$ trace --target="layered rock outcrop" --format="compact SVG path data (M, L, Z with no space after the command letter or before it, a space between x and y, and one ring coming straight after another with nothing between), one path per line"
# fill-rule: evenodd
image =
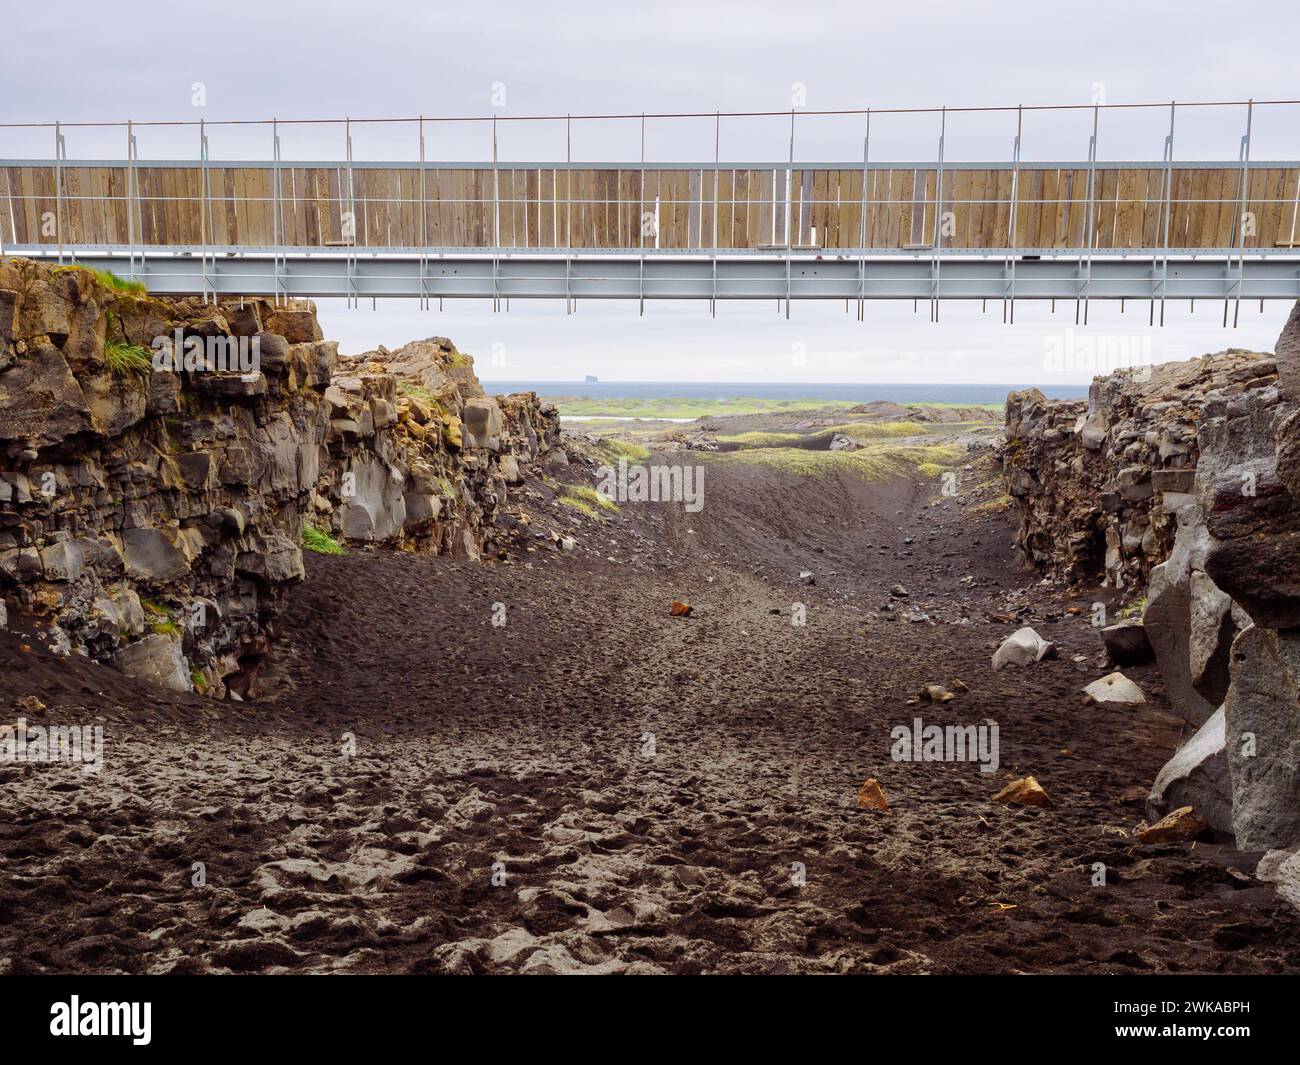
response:
M1010 396L1004 462L1009 489L1022 506L1017 541L1039 567L1080 581L1095 580L1136 593L1147 584L1143 622L1174 707L1197 731L1159 776L1150 799L1153 814L1183 803L1196 806L1219 831L1233 833L1241 849L1284 847L1300 841L1300 306L1278 341L1276 357L1238 351L1096 379L1086 404L1051 403L1034 390Z
M1124 369L1093 381L1087 401L1051 401L1035 388L1009 394L1006 411L1006 441L1001 455L1008 489L1019 505L1018 546L1037 567L1067 579L1140 592L1145 587L1152 567L1167 558L1176 535L1175 513L1192 499L1199 448L1197 432L1209 394L1236 395L1265 386L1276 379L1276 361L1268 355L1232 350L1190 361Z
M0 261L0 602L12 625L15 612L33 615L55 650L81 653L173 688L244 697L252 694L288 590L303 577L302 536L307 523L347 540L476 557L495 548L497 511L510 485L559 438L558 418L532 395L486 398L468 360L443 339L406 346L391 373L373 358L346 361L337 375L337 345L324 340L310 304L157 299L81 269L13 259ZM208 352L242 348L258 356L250 373L174 358L198 338Z
M344 539L474 558L502 553L510 535L498 520L509 486L520 484L527 469L554 449L561 433L555 408L542 409L534 393L488 397L474 375L472 361L444 337L411 342L394 352L383 349L342 360L326 392L330 418L325 442L329 472L314 501L316 522Z

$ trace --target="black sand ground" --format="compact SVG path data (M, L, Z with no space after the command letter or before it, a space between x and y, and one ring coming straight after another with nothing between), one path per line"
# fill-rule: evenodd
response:
M1257 858L1211 842L1145 847L1129 835L1142 812L1120 796L1150 781L1179 739L1155 673L1133 672L1154 700L1144 712L1082 706L1078 689L1099 675L1097 633L1014 563L1005 516L949 501L929 507L934 487L905 480L835 492L770 471L729 464L710 467L703 513L631 506L599 533L588 523L573 556L543 550L492 566L376 551L313 558L282 629L271 701L226 706L157 692L87 662L53 660L30 635L0 634L0 707L16 718L19 698L38 695L46 723L106 722L106 767L94 777L67 766L0 766L0 971L253 972L1267 972L1300 971L1300 917L1251 877ZM919 716L934 724L999 722L1002 766L991 776L974 765L891 762L889 729ZM987 619L1024 604L1062 656L1023 671L990 672L989 655L1014 625ZM1004 807L989 800L1008 778L1034 773L1057 804L1047 809ZM906 705L921 684L961 678L970 689L942 708ZM891 802L885 815L855 810L858 786L876 776ZM879 612L897 581L910 592L898 611ZM671 598L689 599L696 616L669 618ZM899 614L919 603L930 620L912 624ZM791 624L793 603L807 604L807 625ZM505 603L506 625L493 627L493 603ZM1107 866L1107 886L1093 886L1096 862ZM797 583L800 569L816 572L816 587Z

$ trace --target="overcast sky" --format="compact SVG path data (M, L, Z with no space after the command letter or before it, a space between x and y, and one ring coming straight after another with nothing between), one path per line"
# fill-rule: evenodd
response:
M137 1L113 15L101 3L67 0L57 6L2 0L5 55L0 67L0 122L451 116L788 110L797 84L811 109L1082 103L1259 99L1299 97L1300 18L1288 0L1141 4L1108 0L1078 4L932 2L923 5L807 2L527 3L225 3L215 6ZM441 313L396 300L351 311L327 301L320 306L326 331L351 352L442 334L476 357L483 378L571 380L589 372L610 380L1087 382L1093 341L1136 350L1160 362L1235 346L1271 349L1288 309L1281 303L1242 305L1241 329L1221 329L1222 304L1169 305L1165 329L1148 330L1146 305L1093 305L1090 332L1073 331L1073 304L1020 304L1015 328L1002 326L999 306L947 304L937 325L905 303L870 303L865 324L835 304L796 304L788 323L773 304L722 304L713 320L705 304L649 304L643 319L634 305L586 303L568 317L562 304L515 303L506 315L479 303L449 303ZM1168 114L1108 111L1098 145L1102 159L1159 159ZM1235 159L1244 113L1227 109L1180 116L1175 156ZM1014 115L950 117L946 155L950 159L1006 159L1014 132ZM1087 113L1027 117L1023 144L1027 159L1086 159ZM796 157L825 162L861 158L861 119L806 119L797 125ZM782 160L788 151L788 119L724 122L723 161ZM914 160L934 157L938 117L912 116L873 123L873 157ZM712 161L713 121L649 123L646 155L661 161ZM639 122L575 124L574 159L635 161L639 153ZM501 156L507 160L564 159L563 123L501 126ZM1253 157L1300 160L1300 107L1257 118ZM485 125L440 125L426 137L429 159L484 158L491 148ZM378 125L353 129L357 158L415 158L411 127ZM339 158L341 128L305 125L281 133L285 159ZM213 158L265 157L270 150L265 128L225 128L209 133ZM138 135L141 158L193 156L198 134L191 130L145 129ZM74 129L66 134L69 157L121 156L121 132ZM49 156L48 134L0 129L0 157Z

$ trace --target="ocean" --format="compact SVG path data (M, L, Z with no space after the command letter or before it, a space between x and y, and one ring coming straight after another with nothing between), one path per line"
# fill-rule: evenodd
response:
M583 382L545 381L485 381L482 386L491 394L534 391L542 396L600 399L688 399L721 401L738 399L844 401L859 403L881 400L903 403L940 403L964 405L1002 404L1009 391L1036 386L1051 399L1077 399L1086 397L1089 386L1065 384L945 384L927 383L905 384L865 384L642 382L620 381Z

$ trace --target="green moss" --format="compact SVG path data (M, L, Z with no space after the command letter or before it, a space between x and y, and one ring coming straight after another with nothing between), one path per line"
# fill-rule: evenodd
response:
M876 444L853 451L821 451L798 448L756 448L712 455L708 461L762 465L799 476L822 478L836 474L857 476L872 482L881 482L896 476L912 475L919 470L925 475L932 476L946 465L956 462L961 454L958 448L948 445L913 446L890 444Z
M190 679L195 689L201 694L206 693L207 687L207 680L203 672L197 668L190 671Z
M318 553L330 555L344 555L344 548L331 536L327 533L310 525L304 525L302 537L302 546L306 549Z
M804 447L815 450L828 450L831 440L838 435L843 435L858 443L962 431L980 423L925 423L904 420L896 421L847 423L828 427L812 433L753 431L719 436L718 441L733 448Z
M615 502L593 488L586 486L569 485L564 487L560 498L562 502L574 501L583 504L588 508L594 508L617 513L618 508Z
M599 442L598 449L606 454L612 462L616 462L620 459L625 459L631 462L643 462L649 459L651 453L649 448L643 445L629 441L613 438L609 438Z
M617 512L618 508L614 502L593 488L585 486L567 485L561 487L558 501L562 504L578 510L594 518L602 517L602 512Z
M155 622L150 626L151 630L154 634L162 635L172 637L181 635L181 628L173 621L168 619Z
M608 416L653 419L659 418L692 419L714 416L767 413L830 407L845 408L857 405L849 401L803 400L773 400L741 397L731 400L698 399L687 397L640 398L622 397L600 398L564 396L543 396L541 401L555 403L561 416Z
M1144 613L1147 602L1147 598L1143 596L1128 605L1119 612L1119 618L1125 619L1137 616L1138 618Z
M143 609L148 613L164 619L171 617L171 610L166 605L155 599L142 597L140 601Z
M142 281L125 279L109 271L101 270L78 265L71 265L58 268L62 270L79 270L90 275L98 284L115 292L137 296L147 295L147 287Z
M972 508L975 513L993 513L1005 511L1010 509L1014 506L1014 501L1011 496L1004 494L981 503Z

